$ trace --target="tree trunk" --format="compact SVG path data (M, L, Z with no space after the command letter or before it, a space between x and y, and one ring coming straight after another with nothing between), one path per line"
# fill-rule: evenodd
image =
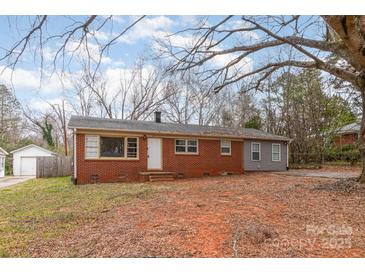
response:
M360 174L359 182L365 184L365 113L364 115L365 107L365 86L364 86L361 91L362 99L362 116L360 128L359 137L359 147L361 159L362 167L361 176Z

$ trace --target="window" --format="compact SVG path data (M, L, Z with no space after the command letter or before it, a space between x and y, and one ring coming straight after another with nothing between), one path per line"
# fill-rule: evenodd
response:
M272 161L281 161L281 145L279 144L272 144Z
M102 158L105 159L109 158L111 159L115 158L126 159L138 159L138 137L117 137L97 136L85 135L85 159L98 159Z
M221 154L224 155L231 155L231 141L227 140L221 140Z
M100 157L124 157L124 138L106 137L100 137Z
M95 159L99 157L98 152L98 136L86 136L85 139L85 158L88 159Z
M195 139L176 139L175 142L175 153L180 153L197 154L198 152L198 141Z
M182 152L182 153L186 152L186 140L176 140L175 143L175 152Z
M137 152L138 147L137 142L137 138L127 138L127 158L137 158Z
M197 140L187 140L187 152L190 153L197 153Z
M254 161L260 161L260 150L261 144L259 143L251 143L251 160Z

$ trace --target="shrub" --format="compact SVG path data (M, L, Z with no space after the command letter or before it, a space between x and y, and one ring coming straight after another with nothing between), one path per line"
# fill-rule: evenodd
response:
M353 145L345 145L341 147L329 147L325 149L324 153L324 157L326 161L344 161L349 162L352 164L360 160L360 153L357 147Z

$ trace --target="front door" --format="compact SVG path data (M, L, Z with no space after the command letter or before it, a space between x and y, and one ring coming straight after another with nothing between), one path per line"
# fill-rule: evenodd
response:
M148 149L147 153L148 153L147 157L148 161L147 166L149 170L161 170L162 168L162 139L158 138L148 138Z

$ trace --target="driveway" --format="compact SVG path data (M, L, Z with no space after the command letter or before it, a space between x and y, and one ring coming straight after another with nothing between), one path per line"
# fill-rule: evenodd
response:
M35 178L35 176L7 176L9 177L0 178L0 189L3 188L7 187L21 183L22 183L28 180Z
M330 179L350 179L357 178L360 174L360 169L358 168L346 167L341 167L332 166L328 167L325 167L317 170L305 169L292 169L288 171L282 172L277 172L276 174L288 176L307 177L332 178Z

